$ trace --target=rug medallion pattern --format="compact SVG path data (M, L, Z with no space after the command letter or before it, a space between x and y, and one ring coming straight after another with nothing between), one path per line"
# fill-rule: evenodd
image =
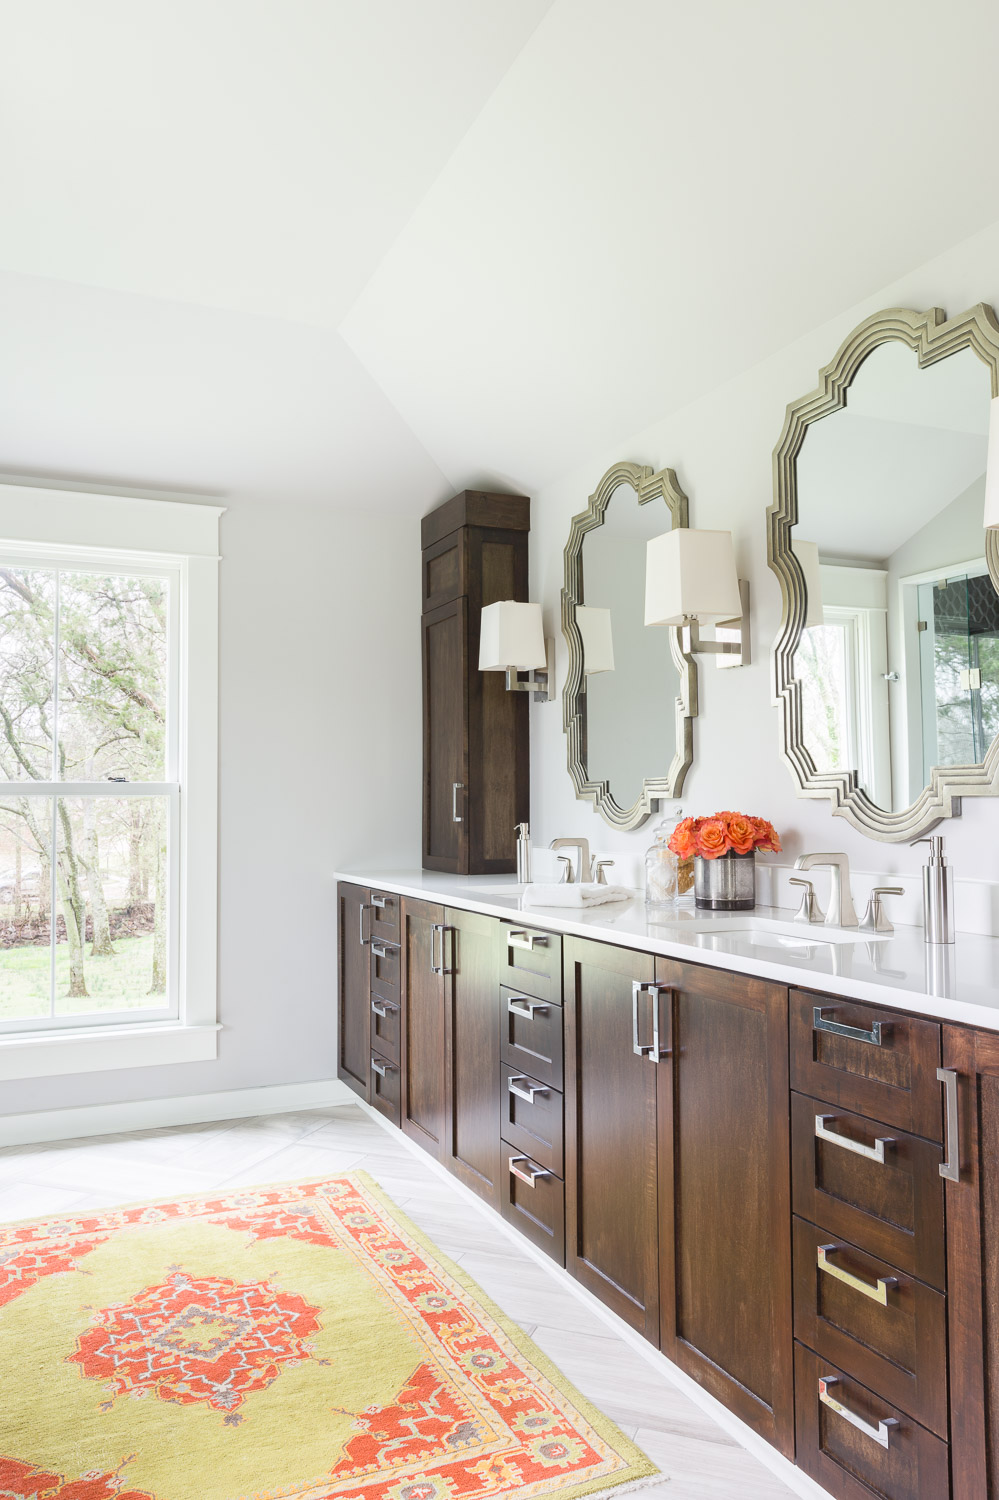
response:
M362 1172L319 1182L293 1183L0 1228L0 1500L372 1500L497 1500L501 1496L591 1496L653 1477L655 1467L605 1418L574 1392L540 1352L406 1221Z

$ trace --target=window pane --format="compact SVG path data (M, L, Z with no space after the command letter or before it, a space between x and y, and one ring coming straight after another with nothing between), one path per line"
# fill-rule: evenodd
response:
M795 657L794 672L801 685L804 742L819 772L835 771L849 768L849 683L847 657L847 632L843 626L828 623L804 630Z
M59 602L60 674L59 732L60 778L80 780L164 781L169 580L159 577L61 571Z
M168 1005L168 879L167 856L168 797L137 798L66 797L58 801L58 860L57 877L59 912L56 933L56 1015L65 1016L107 1011L161 1009Z
M46 780L52 778L52 741L55 609L55 575L52 571L22 568L0 561L0 780Z
M49 1016L51 991L50 899L51 887L51 800L44 797L26 798L0 795L0 1023Z

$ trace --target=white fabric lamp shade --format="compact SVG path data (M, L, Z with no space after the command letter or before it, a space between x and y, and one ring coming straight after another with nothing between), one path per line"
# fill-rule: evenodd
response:
M990 423L985 488L984 524L985 528L999 528L999 397L992 398L990 412Z
M500 601L482 608L478 670L487 671L543 669L547 666L541 605L511 601Z
M647 543L645 625L679 625L691 617L704 621L738 619L743 612L731 532L679 528L654 538Z
M804 628L820 626L824 623L819 551L818 544L808 541L795 538L792 544L792 549L803 573L806 591L806 609Z
M614 670L614 659L611 617L611 610L607 608L576 605L575 619L582 638L584 657L584 672L587 676Z

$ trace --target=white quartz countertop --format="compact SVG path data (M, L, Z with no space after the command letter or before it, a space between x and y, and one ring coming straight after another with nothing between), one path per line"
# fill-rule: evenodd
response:
M859 941L833 942L821 926L795 925L789 933L751 934L753 917L779 919L790 926L792 911L762 907L746 913L714 913L681 906L653 919L646 911L643 892L626 901L586 909L525 907L514 876L456 876L420 870L389 870L377 868L335 873L338 880L506 919L512 916L526 925L746 974L778 982L999 1031L999 938L959 933L955 945L928 945L921 927L898 926L889 938L848 934Z

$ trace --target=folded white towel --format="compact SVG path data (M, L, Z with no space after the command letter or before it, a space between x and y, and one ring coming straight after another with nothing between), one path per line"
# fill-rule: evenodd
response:
M527 907L567 907L582 908L631 899L636 893L623 887L599 884L594 882L558 884L537 883L525 887L521 905Z

